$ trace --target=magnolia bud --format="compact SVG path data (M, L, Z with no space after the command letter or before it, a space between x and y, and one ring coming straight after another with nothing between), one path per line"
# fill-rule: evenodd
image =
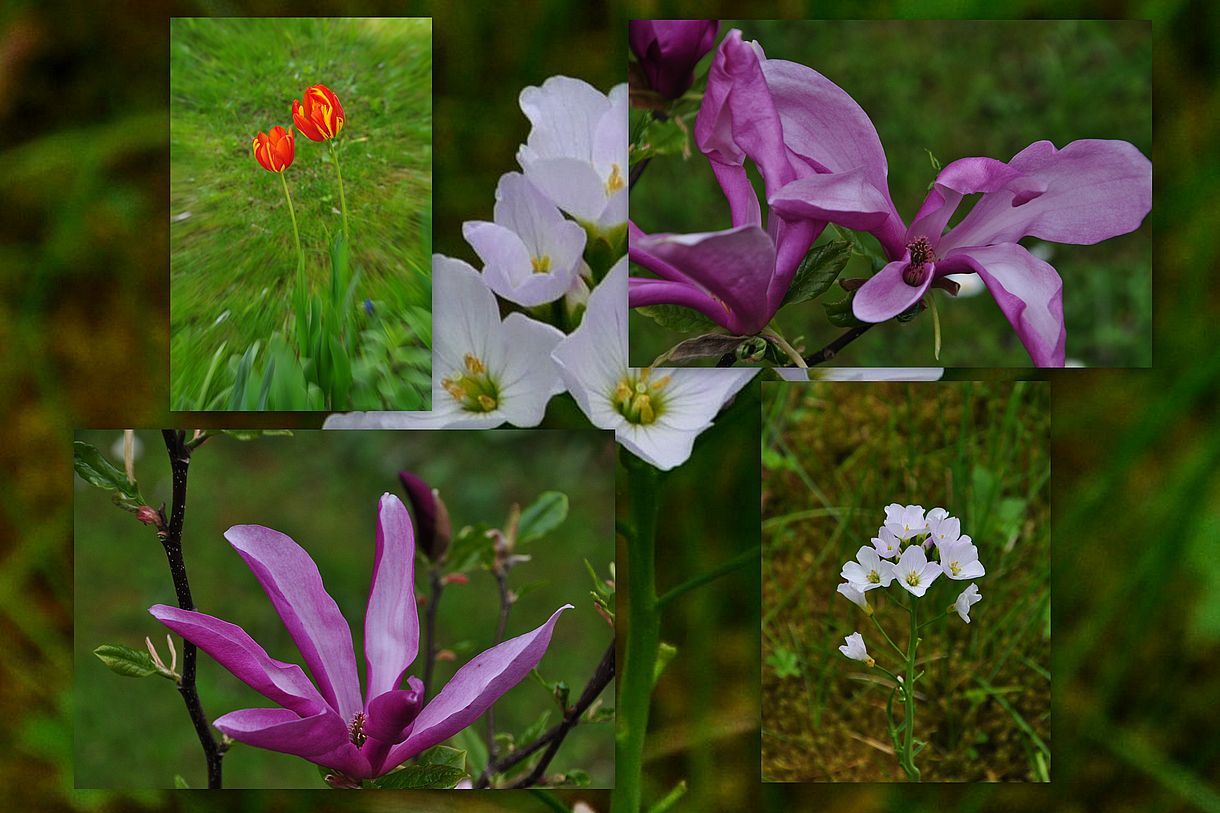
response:
M136 518L145 525L149 525L160 529L162 526L160 513L155 509L146 505L138 508L136 512Z

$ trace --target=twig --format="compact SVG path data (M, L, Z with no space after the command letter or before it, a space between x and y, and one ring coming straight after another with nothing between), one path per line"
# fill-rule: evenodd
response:
M426 699L428 690L431 686L431 680L437 653L435 637L435 624L440 598L444 585L439 564L434 564L429 571L430 597L425 609L425 628L426 636L424 673L423 671L424 696Z
M162 430L172 472L172 501L171 514L163 532L159 534L168 562L179 607L185 610L195 610L183 555L182 540L187 494L187 482L191 451L186 442L185 432L176 430ZM191 718L206 759L208 789L222 787L222 762L226 747L213 736L209 722L200 700L196 686L197 647L184 638L182 678L178 688Z
M498 585L500 606L499 617L495 638L494 645L500 644L504 638L512 602L507 582L507 566L495 568L495 575ZM487 709L487 732L488 766L493 765L497 757L495 711L495 702Z
M488 788L490 775L507 771L545 747L546 751L529 775L510 787L515 788L525 788L537 783L541 778L567 735L614 677L615 673L615 643L612 641L576 703L567 710L562 721L542 734L532 742L513 751L498 762L489 762L488 767L475 785L476 788Z
M645 170L650 162L651 158L644 158L636 163L631 169L629 173L629 193Z
M805 362L809 366L819 365L834 358L841 350L875 326L875 323L866 323L853 328L843 334L820 350L805 358Z

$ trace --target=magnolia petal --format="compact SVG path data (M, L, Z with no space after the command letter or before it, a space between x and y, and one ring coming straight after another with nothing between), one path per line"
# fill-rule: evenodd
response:
M945 248L1015 242L1027 235L1054 242L1088 245L1138 229L1151 207L1152 164L1136 147L1125 141L1089 139L1074 141L1057 151L1049 140L1032 144L1008 162L1011 168L1021 173L1020 187L1009 186L981 198L968 215L944 237Z
M750 335L764 328L774 312L767 303L767 293L775 267L775 246L768 234L755 226L743 226L725 231L679 235L653 235L640 241L640 248L681 270L723 303L730 314L722 323L731 320L733 330Z
M933 186L907 232L906 239L907 243L919 237L926 237L933 246L937 246L945 226L958 206L963 196L967 194L995 192L1010 184L1015 184L1015 188L1022 188L1032 182L1027 180L1023 185L1015 183L1023 177L1020 172L1004 162L984 157L970 157L957 160L944 167L938 174Z
M1056 270L1014 242L997 245L956 249L950 259L968 266L979 274L1007 319L1012 325L1037 367L1063 367L1065 360L1066 329L1063 316L1062 281Z
M323 696L344 720L350 720L362 707L359 683L350 629L333 598L327 593L316 565L308 553L287 535L263 526L238 524L225 532L225 537L245 561L261 584L299 649Z
M922 285L911 286L904 281L903 274L909 263L909 251L901 259L889 263L857 290L852 303L854 316L862 321L875 323L887 321L911 307L926 293L935 275L930 268Z
M753 185L750 181L744 166L735 164L726 164L711 160L712 170L730 206L732 226L754 225L761 226L762 221L759 201Z
M419 714L407 739L391 751L382 768L388 770L428 748L441 742L472 724L495 701L529 674L545 653L550 641L553 628L561 613L573 605L564 605L537 629L506 641L478 655L460 669Z
M310 716L303 717L294 711L278 708L253 708L233 711L216 719L213 724L218 730L235 740L253 746L312 759L340 748L350 737L348 727L344 720L330 708Z
M774 211L789 219L801 218L828 221L850 229L871 232L878 229L892 214L892 205L885 195L870 182L868 170L861 167L844 172L812 175L796 180L778 190L768 201Z
M693 283L669 281L637 277L630 277L629 282L628 308L635 308L658 304L672 304L698 311L712 321L732 332L736 332L737 323L722 303Z
M414 531L406 507L398 497L387 493L380 498L372 579L366 611L364 649L366 665L366 700L370 700L398 687L403 674L414 660L418 652L419 626L414 587L414 564L415 554Z
M203 613L157 604L149 608L149 612L166 626L201 649L242 682L298 716L315 714L328 705L300 667L271 658L241 627Z
M417 716L423 704L424 694L423 682L418 678L412 676L409 680L410 689L396 689L374 696L368 703L364 732L367 736L395 744L403 741L412 723Z

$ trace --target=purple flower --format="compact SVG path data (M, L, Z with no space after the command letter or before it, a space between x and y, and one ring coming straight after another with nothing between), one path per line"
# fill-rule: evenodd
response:
M911 225L905 227L888 193L886 161L876 132L868 121L853 134L867 148L849 173L808 175L767 194L772 213L788 219L807 218L819 224L826 221L875 234L891 261L858 290L853 301L854 316L865 322L884 322L913 306L939 278L956 273L978 273L1037 366L1064 366L1066 332L1063 318L1062 281L1055 269L1018 244L1021 237L1032 236L1052 242L1091 244L1137 229L1151 206L1151 163L1135 146L1121 140L1076 140L1058 151L1050 141L1034 142L1006 163L982 156L958 159L942 169ZM776 100L788 150L804 157L806 144L793 142L788 133L799 133L812 143L843 138L843 130L818 109L813 97L805 101L796 96ZM965 194L983 193L974 209L947 233L945 227ZM790 73L817 76L812 70L787 62Z
M630 305L677 304L695 309L734 333L755 333L765 327L784 300L798 265L826 223L801 215L790 220L770 215L764 230L759 201L745 169L746 158L756 163L769 197L795 181L812 176L821 177L829 200L836 194L855 200L859 187L885 186L885 155L867 115L848 94L815 71L788 61L767 59L757 43L743 43L740 31L732 30L721 43L709 72L708 84L695 126L696 143L707 158L731 208L731 230L689 235L647 235L630 223L629 258L662 278L631 278ZM878 223L874 216L863 223L870 228Z
M225 535L260 581L300 651L314 681L298 666L273 659L240 627L202 613L159 604L150 608L151 615L210 655L228 671L279 706L232 711L215 720L214 725L231 738L253 746L293 754L357 780L378 776L472 724L498 698L534 668L545 652L562 606L543 626L491 648L471 660L425 705L423 681L410 676L407 690L398 687L418 652L419 628L413 583L414 545L412 526L404 504L388 493L380 500L375 560L365 619L366 696L362 698L350 629L333 598L326 592L316 565L306 551L285 535L259 525L232 526Z
M719 20L630 20L629 25L629 44L643 70L651 88L666 99L678 99L693 85L694 67L712 47L719 29Z

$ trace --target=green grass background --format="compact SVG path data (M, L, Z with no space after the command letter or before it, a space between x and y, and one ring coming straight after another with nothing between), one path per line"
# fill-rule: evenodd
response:
M359 306L368 298L384 318L401 320L408 309L431 310L430 277L432 165L432 25L430 19L228 19L180 18L170 23L170 122L171 398L196 398L215 352L224 342L228 354L238 353L278 331L291 335L291 299L298 256L280 178L255 162L249 144L256 133L292 124L291 105L311 84L324 83L340 98L347 118L338 145L350 226L353 268L363 274L354 299L360 321L369 321ZM330 286L330 245L341 226L338 189L328 144L296 134L294 163L283 173L293 198L311 290L322 294ZM385 403L386 408L420 408L417 404Z
M902 666L865 614L836 593L841 566L875 535L891 502L946 507L978 547L987 575L975 580L983 597L966 626L955 613L922 629L918 668L927 671L917 690L916 736L931 743L916 760L924 781L1046 781L1051 773L1050 418L1048 385L1040 382L990 383L767 384L764 397L763 483L762 774L766 781L904 781L885 728L886 677L844 658L838 649L846 635L859 631L877 662L897 672ZM901 647L907 641L908 615L890 597L893 588L868 593L878 621ZM968 583L940 578L918 602L921 623L941 614ZM780 673L771 660L785 652L793 655L798 674Z
M369 14L436 14L437 143L464 147L437 153L436 237L461 252L460 222L489 214L495 181L528 128L515 105L519 88L561 71L606 87L625 78L626 18L712 14L756 16L937 17L1130 16L1152 19L1157 177L1150 221L1158 277L1154 325L1157 367L1147 371L1075 370L1044 374L1052 386L1055 767L1053 785L760 785L760 572L749 568L686 597L666 615L662 636L683 648L658 685L649 744L649 799L686 780L691 810L1018 811L1220 811L1214 768L1219 751L1220 591L1212 565L1220 501L1220 433L1214 423L1220 380L1213 335L1220 308L1214 271L1220 258L1217 129L1219 55L1211 33L1220 23L1215 4L1200 2L1040 3L883 0L872 4L639 2L606 8L551 0L528 7L368 3ZM168 182L168 16L126 5L104 15L84 15L68 2L15 1L0 9L0 42L9 61L0 77L0 183L7 209L0 230L0 409L7 419L0 463L8 476L0 495L0 710L8 724L0 729L0 774L11 806L29 811L154 811L274 813L315 809L372 811L407 806L426 811L549 810L543 800L524 794L303 795L297 792L139 793L74 790L71 431L84 426L220 425L224 415L168 414ZM666 484L659 583L663 590L759 542L759 400L752 386ZM174 9L182 14L351 14L347 3L199 0ZM242 415L245 425L317 427L321 415ZM604 813L606 794L561 792L564 802L582 798ZM495 150L474 150L484 137L501 142Z
M362 674L363 621L374 552L377 504L383 491L403 495L396 472L413 469L442 492L456 531L466 524L502 527L512 502L528 506L543 490L563 490L570 498L570 514L558 529L518 551L534 558L510 572L510 587L524 594L510 612L507 638L533 629L565 602L576 606L561 618L539 671L549 680L565 680L579 695L612 635L592 606L586 560L604 574L612 559L613 481L606 460L609 440L600 432L305 433L243 442L226 436L207 441L192 457L183 548L198 610L240 625L276 659L302 664L299 653L256 579L222 535L234 524L261 524L288 534L310 553L352 630ZM149 635L165 657L165 629L146 612L153 603L177 604L156 533L110 503L109 495L77 480L75 518L75 782L80 787L171 787L178 773L193 787L207 787L203 759L178 694L162 679L127 679L109 672L90 652L104 642L140 648ZM451 585L444 590L437 620L438 648L454 650L456 661L438 662L431 697L463 663L493 644L500 603L494 577L476 569L467 585ZM324 788L314 766L300 758L238 745L224 759L226 787ZM580 725L565 742L547 775L581 767L602 788L614 783L611 724ZM212 719L234 709L273 705L201 654L198 691ZM520 733L545 712L556 723L560 714L546 689L527 678L495 705L498 731ZM146 500L170 502L169 465L159 432L140 432L142 453L135 470ZM118 432L79 434L114 460L110 449ZM416 593L428 595L426 561L417 556ZM469 729L483 742L486 730L483 720ZM422 676L422 654L407 674ZM456 736L448 744L469 747ZM611 687L604 704L613 707Z
M988 21L777 21L725 20L721 32L740 27L746 40L758 40L768 56L807 64L850 93L874 122L888 159L890 191L901 216L909 223L936 174L929 151L944 165L968 155L1007 160L1034 141L1048 139L1060 147L1077 138L1125 139L1152 157L1152 27L1146 22L1090 20L994 22ZM1049 261L1063 276L1068 357L1090 366L1149 366L1152 360L1151 311L1152 285L1151 229L1147 224L1137 232L1091 246L1053 245ZM699 232L729 227L728 207L704 157L694 146L689 161L677 156L654 160L631 193L631 218L647 232ZM944 337L940 363L949 366L1029 366L1028 356L989 293L966 299L937 295ZM848 366L928 366L934 364L932 319L926 313L906 324L889 323L851 344L835 361ZM828 322L817 302L791 306L776 319L785 337L803 337L806 354L820 348L843 332ZM645 365L681 337L638 313L631 314L631 357ZM841 277L868 277L872 271L865 257L855 257ZM819 301L841 300L843 292L836 286ZM978 196L970 196L952 222L956 223ZM821 240L835 239L830 229Z

